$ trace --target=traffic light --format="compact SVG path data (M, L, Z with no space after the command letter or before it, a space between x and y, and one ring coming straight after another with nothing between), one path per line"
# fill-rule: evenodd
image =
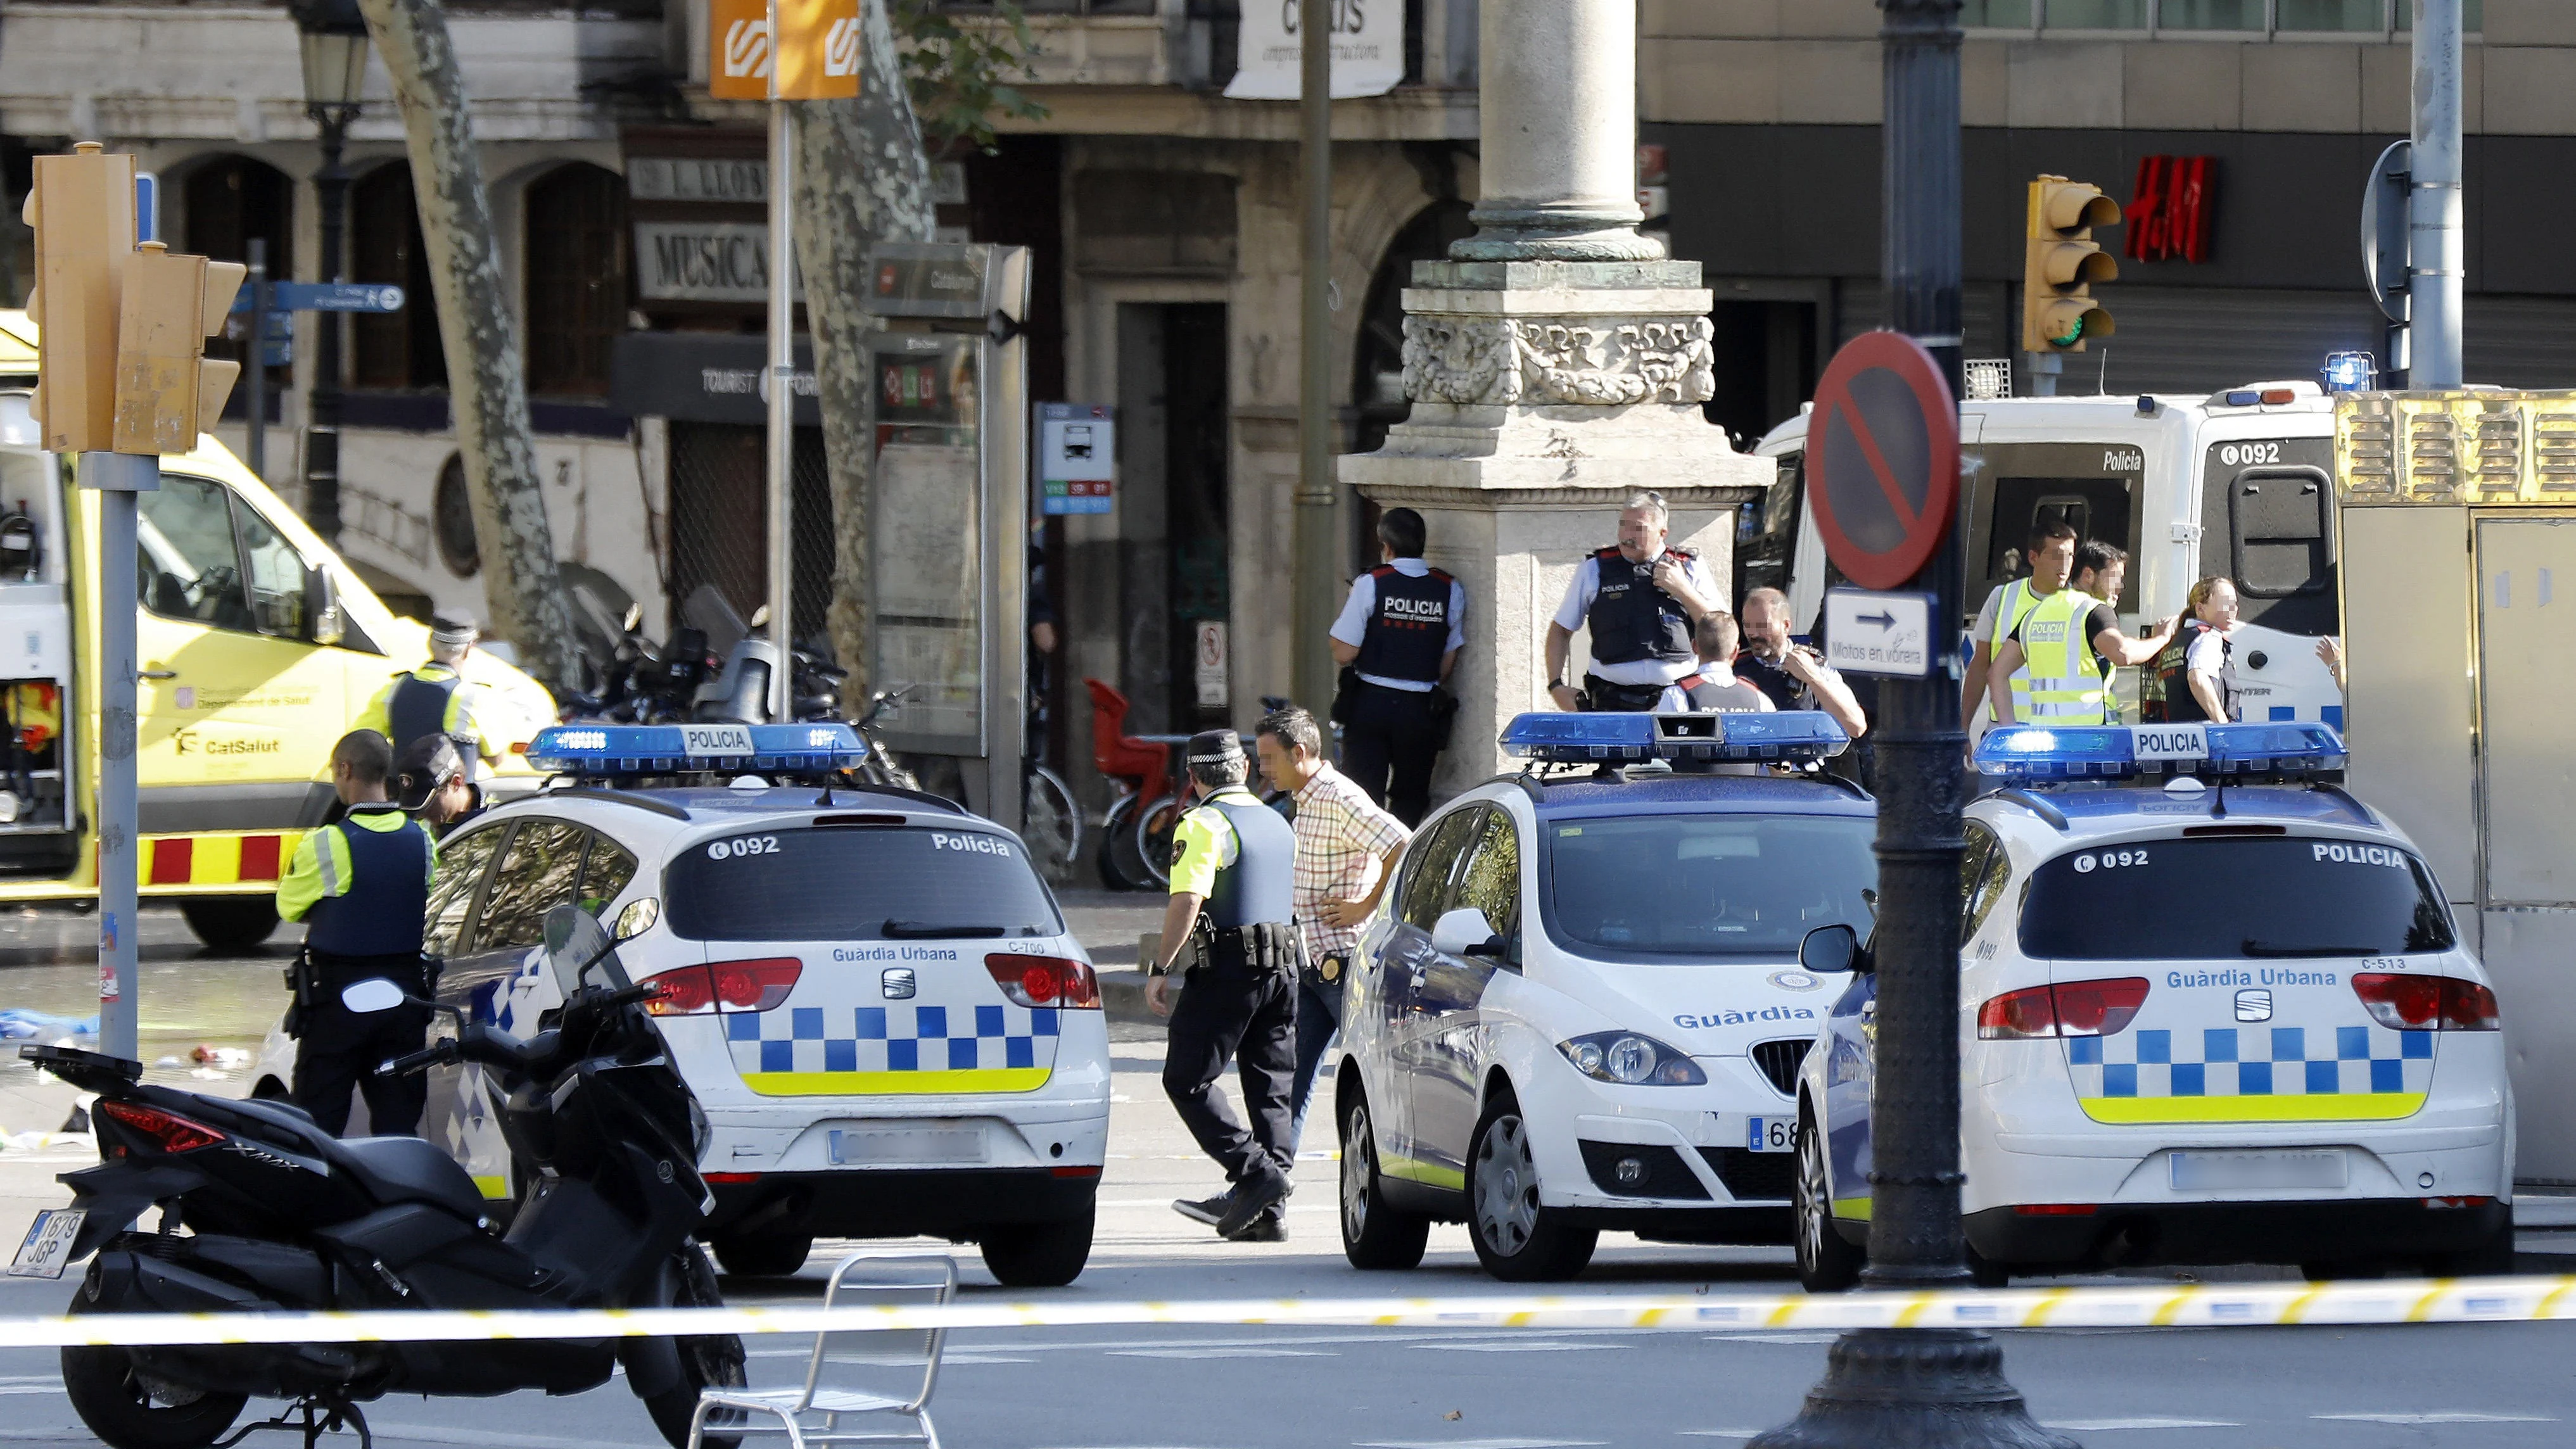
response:
M2024 301L2023 350L2036 353L2084 352L2088 338L2111 336L2116 331L2112 317L2089 296L2090 285L2117 277L2117 261L2090 238L2093 227L2118 224L2123 217L2119 205L2091 184L2043 174L2029 187Z
M204 423L217 419L240 371L238 362L203 357L205 339L222 331L233 300L247 273L243 264L208 261L205 257L169 253L161 242L145 242L127 262L122 290L116 380L113 449L122 453L153 455L191 452Z
M37 156L22 218L36 236L36 280L26 310L39 327L39 384L32 406L44 448L59 454L110 450L114 425L120 289L135 243L133 157L104 154L98 142L81 142L71 155Z

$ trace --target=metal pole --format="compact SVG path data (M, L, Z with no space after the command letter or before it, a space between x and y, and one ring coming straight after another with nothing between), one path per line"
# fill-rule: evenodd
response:
M2464 207L2462 173L2463 129L2461 99L2462 0L2413 0L2413 102L2410 278L2412 354L2407 383L2414 388L2455 388L2463 384Z
M137 768L137 493L159 489L157 458L90 451L79 456L78 482L100 496L100 772L96 787L95 855L99 893L100 1048L109 1055L140 1061L137 990L137 921L139 866Z
M265 416L267 392L265 363L267 318L266 247L265 238L249 238L247 245L247 285L251 299L244 371L247 384L245 462L250 471L265 482Z
M1967 1284L1960 1213L1958 983L1964 737L1956 708L1958 679L1945 675L1883 682L1874 728L1879 787L1876 1053L1871 1109L1872 1211L1865 1288L1906 1292ZM1941 364L1954 398L1962 391L1961 278L1960 0L1880 0L1883 20L1883 289L1888 327L1912 336ZM2002 1373L2000 1348L1988 1334L1955 1329L1867 1329L1844 1334L1796 1421L1754 1439L1754 1449L1794 1446L2074 1446L2038 1427ZM1936 595L1936 619L1961 619L1965 544L1954 541L1906 586Z
M1328 0L1300 0L1301 86L1301 292L1299 421L1300 467L1293 518L1295 571L1292 681L1297 703L1318 710L1330 704L1335 676L1327 634L1336 613L1336 483L1333 467L1331 268L1331 137L1330 80L1332 3Z
M338 425L341 417L341 318L336 312L317 312L313 381L308 395L304 467L304 516L326 544L337 547L341 525ZM317 107L313 113L320 127L323 164L314 176L320 213L320 257L317 269L325 283L343 281L344 222L349 175L342 163L343 144L355 107Z
M789 113L785 102L770 102L769 308L768 315L769 367L767 452L769 633L778 655L769 684L770 719L783 723L792 720L793 578L792 528L793 416L793 253L791 219L793 164ZM770 6L774 58L777 34L777 3Z

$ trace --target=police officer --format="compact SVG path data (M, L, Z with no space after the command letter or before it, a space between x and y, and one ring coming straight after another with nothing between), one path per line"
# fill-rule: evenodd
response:
M2118 667L2132 667L2152 662L2170 641L2179 619L2167 619L2153 635L2134 639L2119 628L2115 605L2125 585L2126 551L2099 540L2088 540L2077 549L2071 582L2032 609L2002 647L1989 674L1989 698L1998 724L2023 720L2054 725L2097 725L2117 722L2112 675ZM2027 709L2019 708L2011 677L2026 666L2028 675Z
M470 767L479 768L497 759L501 750L476 718L477 687L464 680L460 672L479 635L475 619L461 612L441 610L431 617L430 659L418 669L397 676L372 698L353 724L353 730L372 730L392 741L411 742L428 733L445 733L454 739Z
M1354 580L1341 613L1329 633L1332 656L1346 671L1332 714L1343 726L1341 772L1410 828L1427 812L1432 769L1448 732L1439 687L1448 679L1463 643L1464 585L1422 561L1427 529L1417 511L1401 506L1384 512L1378 526L1383 564Z
M396 801L442 838L457 825L479 813L483 807L481 787L473 782L453 739L442 733L431 733L414 740L396 763L392 784Z
M2198 580L2188 594L2188 612L2153 664L2159 696L2153 712L2141 709L2145 718L2176 722L2229 722L2237 717L2231 639L2238 620L2239 599L2233 583L2221 575Z
M2058 512L2043 510L2035 515L2023 551L2030 573L1997 586L1987 597L1972 626L1973 655L1962 683L1961 722L1972 749L1979 733L1977 723L1987 697L1989 673L2003 645L2033 609L2067 585L2079 539L2078 530ZM2030 714L2027 670L2015 675L2010 685L2018 714L2026 719Z
M1661 494L1642 490L1630 496L1619 518L1619 543L1587 557L1577 569L1547 633L1546 652L1550 694L1560 710L1652 711L1671 684L1692 672L1696 660L1690 632L1698 619L1719 606L1721 595L1693 550L1668 548L1669 511ZM1573 630L1588 626L1590 655L1581 692L1570 685L1565 674Z
M1694 672L1669 687L1658 712L1768 712L1778 708L1769 694L1736 676L1733 666L1741 640L1741 629L1733 616L1720 610L1702 615L1692 632L1698 661Z
M303 836L275 895L280 918L308 922L304 956L295 969L297 1058L290 1095L325 1130L338 1135L347 1125L352 1087L363 1090L375 1134L413 1134L425 1105L426 1083L421 1076L378 1077L378 1064L423 1047L429 1013L413 1005L361 1016L345 1009L339 994L355 982L382 977L424 1000L433 988L422 948L428 891L436 872L436 851L428 833L386 795L392 750L383 735L360 729L341 738L330 757L333 782L346 815Z
M1186 766L1206 799L1183 815L1174 832L1170 887L1161 945L1146 992L1153 1011L1172 1016L1162 1083L1176 1110L1203 1150L1225 1167L1231 1185L1225 1194L1201 1201L1179 1200L1174 1208L1232 1238L1254 1235L1291 1192L1295 999L1299 954L1292 924L1295 841L1290 825L1244 787L1250 764L1239 738L1228 729L1199 733L1186 746ZM1215 1085L1229 1056L1236 1058L1250 1129L1235 1120ZM1199 955L1176 1008L1170 998L1170 971L1193 941Z

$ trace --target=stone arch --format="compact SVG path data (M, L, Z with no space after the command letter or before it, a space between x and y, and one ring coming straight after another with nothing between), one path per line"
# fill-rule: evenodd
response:
M251 240L264 242L265 264L270 278L293 276L295 179L284 171L249 154L218 151L192 158L183 172L174 177L176 208L163 201L164 237L177 249L223 261L248 262ZM206 343L206 355L247 361L246 343L218 336ZM271 387L282 392L288 384L292 369L281 367L270 370ZM238 391L231 406L247 405Z
M521 201L524 228L523 275L528 390L533 394L604 399L609 386L609 355L615 337L624 331L632 292L626 182L617 172L583 161L569 161L542 172L527 183Z

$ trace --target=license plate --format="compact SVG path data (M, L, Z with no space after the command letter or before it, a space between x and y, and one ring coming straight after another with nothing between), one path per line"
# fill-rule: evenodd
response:
M829 1159L834 1165L933 1164L981 1164L987 1160L986 1136L982 1128L958 1129L833 1129L828 1136Z
M744 756L755 753L747 726L733 725L683 725L684 749L689 756Z
M1757 1153L1772 1153L1789 1152L1794 1148L1795 1119L1790 1117L1770 1117L1752 1116L1747 1118L1746 1150Z
M2133 758L2140 762L2198 761L2206 759L2209 753L2205 728L2200 723L2185 724L2141 725L2132 728Z
M2170 1183L2175 1190L2235 1190L2340 1189L2348 1185L2349 1167L2345 1153L2330 1150L2295 1152L2174 1152L2170 1159Z
M39 1212L8 1270L8 1276L59 1279L65 1270L73 1244L85 1220L86 1210L58 1209Z

